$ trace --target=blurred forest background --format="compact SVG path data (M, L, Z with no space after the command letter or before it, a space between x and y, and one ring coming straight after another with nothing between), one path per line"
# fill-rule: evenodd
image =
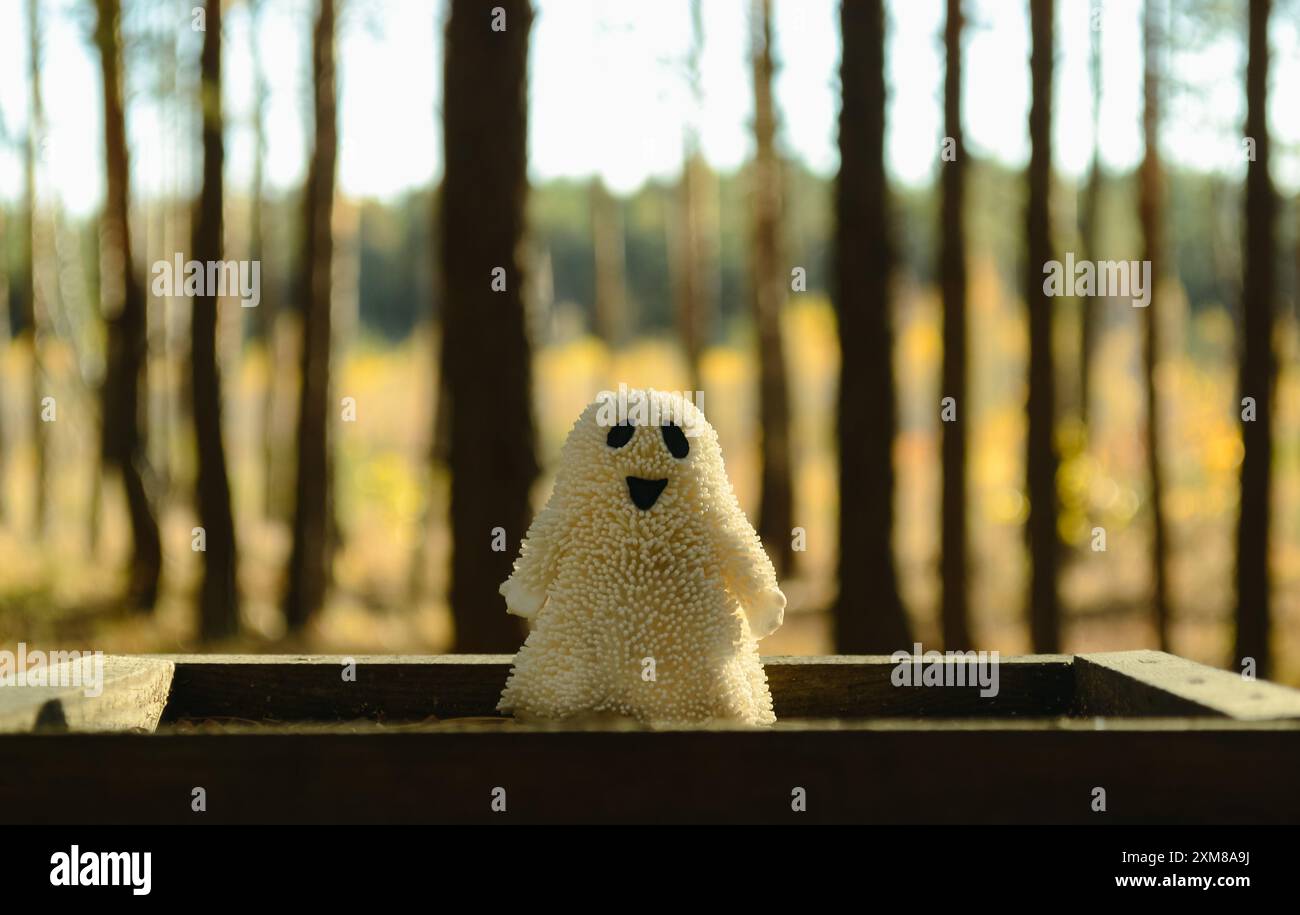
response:
M701 392L741 501L778 564L791 609L763 653L876 652L911 646L1066 652L1154 647L1300 684L1300 202L1300 2L1270 0L925 0L718 0L605 4L539 0L2 0L0 25L0 641L124 651L512 652L523 635L497 594L533 512L546 500L562 440L584 404L619 384ZM1123 298L1044 296L1043 265L1070 252L1076 260L1150 260L1155 280L1149 308ZM158 295L153 265L182 259L258 261L261 303L242 309L238 297Z

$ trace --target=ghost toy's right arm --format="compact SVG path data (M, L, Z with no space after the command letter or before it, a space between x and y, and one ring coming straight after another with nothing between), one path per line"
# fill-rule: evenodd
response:
M540 610L545 602L548 590L554 578L563 541L564 521L562 514L552 503L548 503L530 525L509 578L501 584L499 591L505 599L508 613L529 619L533 618Z
M718 544L721 554L723 576L727 587L736 597L743 609L754 637L761 640L781 626L787 601L778 584L774 567L757 534L748 522L737 503L718 533Z

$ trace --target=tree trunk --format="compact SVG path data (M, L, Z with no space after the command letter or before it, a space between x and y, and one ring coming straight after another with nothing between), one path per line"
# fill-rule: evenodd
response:
M1086 257L1095 261L1100 259L1099 211L1101 183L1100 142L1101 51L1099 27L1090 27L1090 68L1093 134L1093 146L1088 178L1080 208L1081 235ZM1081 298L1079 374L1079 414L1086 433L1090 414L1092 369L1095 353L1100 298L1096 296L1085 296Z
M1270 472L1272 457L1272 407L1277 371L1272 341L1275 290L1274 229L1276 202L1269 173L1270 143L1266 117L1269 64L1268 28L1271 0L1251 0L1249 7L1249 47L1246 76L1247 113L1244 135L1254 141L1254 159L1248 162L1246 181L1242 329L1239 372L1240 398L1254 398L1255 420L1242 422L1242 437L1245 451L1241 469L1236 574L1237 607L1236 660L1255 659L1257 676L1266 677L1270 670L1270 580L1269 576Z
M1051 107L1054 42L1054 0L1030 0L1032 101L1029 116L1031 154L1028 172L1029 192L1026 229L1027 252L1025 290L1029 329L1029 364L1027 478L1030 506L1027 530L1031 565L1029 612L1033 651L1052 654L1060 650L1060 613L1058 585L1060 550L1057 527L1058 503L1056 477L1059 460L1054 440L1055 408L1055 373L1052 350L1054 301L1043 292L1043 266L1053 258L1049 209L1052 152L1051 141Z
M169 498L179 475L175 431L189 424L189 381L185 374L185 351L189 343L180 339L181 323L177 316L191 313L189 303L166 297L151 297L147 321L151 358L156 370L149 398L150 460L160 501ZM193 201L180 192L180 172L186 172L188 184L191 143L167 143L157 167L166 185L162 197L149 208L155 215L160 243L154 252L168 259L189 244ZM169 130L185 133L194 109L177 91L180 69L178 58L174 11L160 4L151 17L150 40L157 53L157 91L152 96ZM146 237L146 261L149 253Z
M946 74L944 94L945 136L952 140L952 158L941 162L941 282L943 302L943 344L942 395L952 398L957 412L952 420L942 422L941 456L943 481L942 500L941 568L942 591L941 618L945 650L968 650L972 643L968 622L967 479L968 424L973 412L968 396L967 276L964 249L965 150L961 118L962 54L961 42L963 23L962 0L948 0L945 33Z
M221 421L222 407L220 374L217 362L216 335L218 300L214 290L208 289L192 301L191 391L197 450L197 498L199 519L205 533L204 571L199 600L200 636L207 641L235 635L239 626L239 608L236 581L237 553ZM223 172L224 154L221 95L221 0L206 0L206 20L200 64L200 101L202 113L203 174L193 233L192 250L194 259L204 263L223 260Z
M885 653L912 647L907 617L900 597L893 553L893 513L894 479L892 448L897 426L892 357L892 326L889 291L892 264L884 157L885 115L885 17L882 3L842 0L840 10L842 35L841 80L842 103L839 121L840 170L836 184L836 218L834 295L842 354L837 412L839 447L839 595L834 608L836 649L842 653Z
M610 194L599 177L594 177L590 184L590 213L594 261L594 283L593 326L595 334L612 351L625 342L626 328L626 283L625 272L626 252L622 204Z
M698 118L702 104L701 58L703 41L703 24L701 0L691 0L692 37L687 59L687 76L694 106L686 129L681 179L678 194L674 254L670 259L673 268L676 321L687 364L689 383L693 391L702 391L701 356L709 335L711 304L705 235L704 197L710 171L700 150Z
M22 278L22 338L29 352L30 380L30 430L33 452L33 530L38 538L44 533L47 513L46 452L46 424L42 419L42 399L45 395L42 373L41 342L41 309L38 305L36 222L36 160L45 126L41 80L41 29L38 0L27 0L27 17L29 48L29 102L28 135L24 153L24 174L25 192L23 245L25 253Z
M703 390L700 364L704 346L706 319L705 273L702 263L703 230L700 200L707 167L699 152L687 154L684 162L676 209L676 224L672 242L676 323L687 365L688 382L693 390Z
M120 0L96 0L98 13L94 36L100 54L104 102L106 180L101 232L101 296L107 327L107 354L102 393L102 453L105 468L115 468L120 472L126 495L133 541L133 551L127 601L141 610L151 610L156 602L161 568L161 541L153 504L151 475L146 456L146 436L140 418L145 403L144 379L147 357L146 311L143 287L134 267L129 220L129 163L126 144L120 29L121 17Z
M450 600L456 631L456 652L514 651L524 634L517 618L507 615L497 587L510 575L513 559L531 516L530 489L537 474L531 396L531 359L523 298L524 276L520 262L526 197L527 79L528 42L533 15L529 0L499 0L506 17L504 32L491 29L492 8L469 0L452 0L446 29L444 91L444 174L440 230L444 312L443 363L449 400L452 552ZM506 550L493 550L493 531L500 527L507 535ZM499 280L504 271L505 290L493 291L494 276Z
M775 148L776 118L772 89L774 65L771 43L771 0L753 0L754 42L752 57L755 104L756 151L753 169L753 226L752 270L755 322L758 342L761 479L757 530L779 574L792 574L795 556L792 546L793 508L790 412L781 319L787 288L780 232L783 201L781 164Z
M285 605L286 622L293 629L301 629L322 607L330 573L331 467L328 436L329 418L331 328L331 285L333 242L331 222L336 170L335 0L320 0L313 35L314 143L304 195L303 248L300 263L299 293L302 309L301 385L297 434L297 467L292 548Z
M1153 542L1152 549L1153 611L1161 650L1169 651L1170 621L1167 566L1168 562L1167 528L1163 508L1163 477L1160 459L1160 414L1156 380L1160 349L1159 324L1156 310L1160 303L1157 293L1163 260L1163 179L1158 147L1159 117L1159 80L1160 26L1156 0L1145 0L1143 26L1144 68L1144 97L1143 130L1145 151L1139 174L1139 215L1144 241L1144 260L1151 263L1152 298L1144 313L1145 334L1144 349L1145 388L1147 413L1146 440Z
M176 374L184 369L185 357L178 359L170 331L171 311L177 304L168 297L154 294L147 284L146 309L146 330L153 382L149 388L145 422L150 431L148 457L154 476L156 499L161 506L170 500L176 475L171 453L174 434L173 388L182 387L181 396L189 397L188 377L179 387L172 382ZM163 3L137 4L144 9L137 14L136 39L149 48L149 55L137 57L127 50L127 60L145 58L150 66L148 98L162 120L169 105L177 101L174 45L176 33L174 11L165 9ZM142 230L135 237L144 264L151 264L162 258L168 261L190 241L176 242L170 230L173 205L165 198L146 203L137 226ZM189 144L167 143L153 166L156 180L168 173L167 162L175 153L172 147Z
M269 276L264 258L264 163L266 152L266 101L268 92L259 43L262 0L250 0L251 29L250 56L253 73L254 95L253 117L255 155L250 194L249 259L261 264L261 294L256 317L256 332L261 341L267 365L267 373L262 399L261 428L263 473L262 508L265 518L276 516L275 507L283 503L277 497L279 476L276 472L281 437L278 433L277 363L277 303L275 295L266 294L276 286Z

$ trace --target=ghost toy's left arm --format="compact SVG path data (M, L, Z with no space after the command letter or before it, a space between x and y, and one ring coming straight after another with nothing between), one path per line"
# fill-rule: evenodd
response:
M511 574L498 590L505 597L508 613L531 619L540 611L546 599L548 590L556 574L556 568L562 546L565 523L562 512L549 501L530 526L522 544Z
M758 639L768 636L782 624L787 599L779 588L774 568L757 535L732 495L731 511L721 518L715 533L726 587L734 594L744 611L753 635Z

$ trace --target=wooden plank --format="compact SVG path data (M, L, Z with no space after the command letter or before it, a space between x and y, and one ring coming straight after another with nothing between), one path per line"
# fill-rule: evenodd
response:
M1245 679L1238 674L1213 668L1173 655L1157 651L1141 650L1122 652L1079 655L1075 660L1077 689L1076 710L1077 714L1109 716L1208 715L1245 720L1300 719L1300 691L1269 682Z
M84 661L67 661L51 666L45 673L45 682L52 685L0 685L0 732L55 731L69 730L84 731L154 730L166 705L174 669L173 662L151 658L100 655L98 662L93 656Z
M957 682L960 668L965 686L943 686L895 685L894 674L898 665L888 656L782 656L763 658L778 718L815 718L920 717L932 715L951 717L1051 716L1067 713L1075 690L1070 656L1066 654L999 658L997 694L985 696L962 659L944 658L941 671L945 683Z
M375 656L169 655L177 670L163 720L172 721L187 718L228 718L277 721L329 721L359 719L390 721L416 721L434 717L493 716L510 667L510 655ZM354 673L355 679L345 679L345 672Z
M509 671L510 655L380 656L170 656L177 668L165 721L193 718L236 718L283 721L368 719L398 721L497 715L495 707ZM997 695L982 696L979 685L942 687L895 686L891 679L896 665L888 656L840 656L832 657L770 657L764 659L778 718L940 716L1063 715L1071 706L1074 688L1069 656L1041 656L1000 659ZM355 662L355 681L344 680L345 662ZM963 664L947 659L945 668L950 674Z
M0 736L0 772L42 773L41 779L0 779L0 822L334 823L591 822L1109 823L1126 822L1233 823L1300 822L1300 723L1243 723L1224 719L1096 723L1022 720L998 722L790 724L769 730L575 730L531 728L512 723L458 729L355 734L315 730L205 734ZM207 811L195 814L190 807L194 787L205 788ZM506 789L507 812L491 812L492 790ZM806 790L807 812L791 811L792 791ZM1106 812L1092 811L1095 787L1106 789Z

